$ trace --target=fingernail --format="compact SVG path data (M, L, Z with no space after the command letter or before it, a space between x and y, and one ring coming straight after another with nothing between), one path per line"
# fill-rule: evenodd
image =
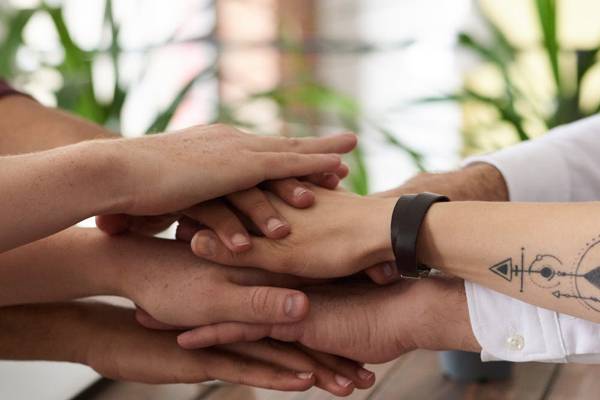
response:
M274 232L284 227L285 225L282 221L276 218L270 218L267 222L267 227L269 231Z
M389 263L385 263L383 267L383 274L387 277L385 278L389 278L393 277L394 273L394 271L392 265Z
M373 378L374 374L374 373L363 368L359 368L357 373L361 380L370 380Z
M296 187L293 192L293 195L298 198L299 198L305 195L308 191L308 190L302 187Z
M349 379L340 375L338 375L336 374L334 378L336 383L340 386L345 388L351 385L352 383L353 382Z
M284 311L286 315L292 318L298 318L302 315L303 311L304 296L300 294L296 294L292 295L287 295L284 306Z
M241 247L250 244L248 237L240 233L235 233L231 238L231 242L235 245Z
M207 257L211 257L215 256L216 252L216 243L214 239L210 237L204 236L200 236L196 235L193 240L193 245L195 250L202 255Z
M312 379L313 375L314 375L313 372L300 372L296 373L296 375L299 379L305 380L309 380Z

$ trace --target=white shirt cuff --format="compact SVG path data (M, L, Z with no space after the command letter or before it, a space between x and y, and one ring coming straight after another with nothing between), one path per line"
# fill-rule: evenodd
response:
M558 362L567 362L566 351L563 343L557 313L531 305L471 282L465 281L465 287L471 325L475 336L482 348L481 356L483 361L505 360L518 362L531 361Z

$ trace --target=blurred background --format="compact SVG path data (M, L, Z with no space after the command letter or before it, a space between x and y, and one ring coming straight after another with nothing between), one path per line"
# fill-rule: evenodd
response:
M1 0L0 5L0 74L45 104L65 108L130 137L216 121L234 124L258 133L303 136L349 129L362 135L362 147L350 157L354 172L347 184L353 190L364 193L390 188L420 170L440 170L455 166L464 154L492 150L545 133L550 128L597 112L600 102L600 67L597 63L600 27L596 20L600 3L593 0L456 0L449 2L438 0L300 0L112 0Z
M347 182L348 188L362 194L395 187L419 171L455 168L465 155L494 150L544 134L549 128L597 113L600 109L600 65L597 60L600 43L599 0L303 0L0 0L0 75L46 105L64 108L130 137L217 121L233 124L259 134L322 135L342 130L353 130L361 136L361 145L348 159L353 171ZM68 377L79 388L90 374L77 368L45 377L56 386L57 379ZM0 371L15 371L13 363L0 365Z

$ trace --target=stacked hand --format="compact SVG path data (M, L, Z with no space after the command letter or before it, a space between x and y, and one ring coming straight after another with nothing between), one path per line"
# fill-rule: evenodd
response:
M348 173L339 156L354 149L357 137L348 134L322 138L295 139L254 136L223 125L190 128L180 132L133 139L115 139L93 125L50 111L29 101L19 104L23 115L56 132L60 139L52 150L11 149L25 154L2 158L4 195L0 215L4 228L0 233L0 302L0 355L10 359L40 359L82 362L111 378L155 383L192 382L216 379L284 390L303 390L314 384L339 396L374 384L374 376L359 363L387 361L415 347L477 349L470 330L461 281L440 279L417 282L399 282L387 287L333 280L364 271L378 284L396 280L389 242L389 224L395 198L357 196L333 190ZM131 299L137 306L136 311L95 304L66 301L96 295L117 295ZM149 237L171 225L179 219L178 242ZM94 214L103 232L67 227ZM41 135L26 132L33 142ZM108 140L86 140L99 136Z
M249 324L234 322L224 323L196 328L180 335L178 339L181 346L188 349L209 347L218 344L255 341L267 337L290 342L298 342L312 349L338 355L361 362L380 363L392 360L406 352L418 348L435 350L456 348L477 351L478 345L471 331L465 299L463 282L457 279L433 278L425 281L401 281L386 287L376 287L371 284L331 284L306 289L311 302L311 311L307 318L299 322L286 324Z
M200 229L191 240L192 249L197 256L225 265L244 267L254 267L281 273L288 273L298 276L316 278L331 278L347 276L377 264L393 260L393 254L389 246L391 214L395 203L395 199L371 197L362 197L341 191L333 191L315 187L310 187L317 196L314 207L304 210L295 209L274 196L269 195L270 201L291 225L290 235L278 240L258 237L253 239L253 248L243 252L233 252L221 241L219 235L208 229Z
M192 349L241 342L252 342L268 337L279 340L301 344L309 348L363 362L387 362L414 348L478 350L478 345L471 331L462 280L439 277L416 282L401 281L385 287L364 283L339 282L335 283L312 282L291 277L326 278L347 276L364 270L377 282L390 282L396 278L396 273L384 273L393 257L389 248L389 221L396 198L374 197L361 197L344 192L327 190L309 186L316 196L315 205L307 209L295 209L271 194L266 194L274 208L290 223L291 231L286 237L276 240L266 237L252 237L253 247L244 251L232 252L215 231L200 227L189 219L182 222L178 229L178 239L190 241L194 254L224 265L216 266L221 271L234 271L242 276L244 272L268 274L260 269L273 271L272 276L289 279L281 284L302 290L306 295L306 312L295 321L285 321L281 323L265 323L235 320L217 323L207 323L179 335L178 342L183 348ZM160 329L169 328L161 323L166 321L151 313L138 312L138 320L147 327Z

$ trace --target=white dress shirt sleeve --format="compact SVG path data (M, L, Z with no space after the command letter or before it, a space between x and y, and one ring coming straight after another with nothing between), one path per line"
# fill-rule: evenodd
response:
M600 363L600 324L598 324L531 305L471 282L465 282L468 306L473 331L482 347L482 361L496 360L595 363ZM465 165L482 162L494 165L502 174L507 184L510 201L562 202L600 200L600 116L586 119L554 129L543 137L490 154L466 159Z

